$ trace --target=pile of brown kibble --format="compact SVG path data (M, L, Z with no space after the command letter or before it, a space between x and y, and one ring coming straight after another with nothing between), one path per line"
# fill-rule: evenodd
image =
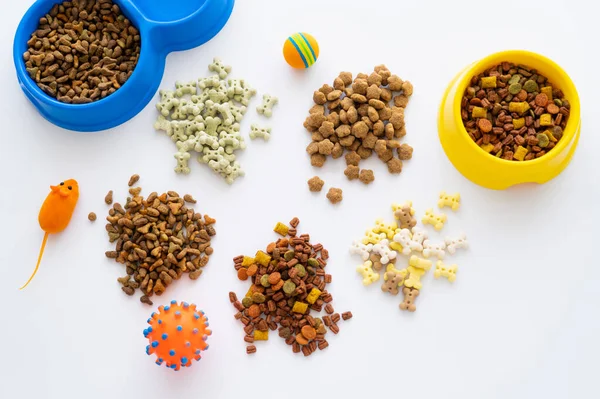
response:
M44 92L62 102L77 104L88 103L99 100L113 93L127 81L137 64L140 55L141 43L139 32L122 13L119 7L110 0L73 0L56 4L39 21L38 27L27 43L28 49L23 55L27 72L36 83Z
M109 210L108 223L106 229L111 243L115 243L115 250L106 252L107 257L125 265L127 275L118 279L123 291L128 295L133 295L138 288L143 292L140 302L152 305L150 298L153 294L162 295L166 288L186 272L193 281L202 274L202 268L206 266L213 251L210 240L216 233L214 226L215 220L206 215L202 215L187 207L186 203L196 203L192 196L186 195L182 198L175 192L171 191L161 194L154 192L144 199L141 195L141 187L131 187L124 207L117 203L112 204L113 195L111 190L105 198L105 202L114 206ZM139 176L134 174L128 183L130 187L137 183Z
M245 340L249 344L246 349L248 355L256 352L255 341L268 340L269 332L277 330L279 334L292 349L295 354L301 352L307 357L318 349L323 350L329 345L326 339L327 328L335 334L339 332L338 320L349 320L352 316L351 312L346 312L341 315L335 312L332 303L333 297L326 289L326 285L332 281L332 276L324 272L329 256L327 250L320 244L311 244L309 234L297 235L298 218L293 218L289 227L282 223L277 224L274 231L283 237L267 245L266 251L258 251L254 257L240 255L233 260L240 280L251 279L252 284L241 302L233 291L229 293L230 301L238 311L234 316L244 324ZM327 314L321 318L311 316L311 309L318 313L324 309Z
M461 105L461 116L468 134L483 150L499 158L516 161L525 161L541 157L551 150L561 140L570 112L570 105L561 90L550 83L547 78L527 66L504 62L472 78L470 84L465 91Z
M335 159L343 156L346 151L345 157L347 166L345 173L349 180L360 179L363 183L368 184L375 180L372 171L359 170L359 162L370 157L374 151L381 160L387 164L390 173L398 174L402 171L403 161L412 158L413 148L407 144L401 144L398 140L406 135L404 116L405 109L413 92L413 85L393 74L382 64L374 68L374 72L369 75L360 72L353 81L351 72L343 72L333 81L333 87L326 84L314 93L313 98L315 105L309 111L309 115L303 125L312 135L312 141L306 149L311 157L311 165L318 167L323 166L328 156Z

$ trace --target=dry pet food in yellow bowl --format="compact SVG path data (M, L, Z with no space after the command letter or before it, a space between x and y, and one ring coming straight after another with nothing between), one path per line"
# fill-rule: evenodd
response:
M540 55L525 51L506 51L493 54L465 68L450 84L444 95L440 109L438 127L440 140L446 154L452 163L466 178L483 187L494 189L504 189L520 183L545 183L558 175L568 164L575 150L580 135L580 106L577 91L569 76L554 62Z

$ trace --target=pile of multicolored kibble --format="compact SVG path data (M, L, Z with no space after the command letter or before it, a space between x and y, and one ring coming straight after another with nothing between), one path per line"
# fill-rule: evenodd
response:
M297 235L298 218L293 218L289 227L282 223L277 224L274 231L283 237L267 245L266 251L257 251L254 257L240 255L233 260L239 279L243 281L251 279L252 284L241 302L233 291L229 293L230 301L238 311L234 317L244 323L245 341L250 344L246 349L248 354L256 353L255 341L268 339L270 330L278 330L279 334L292 349L295 354L301 352L307 357L318 349L323 350L329 345L326 339L327 327L336 335L339 331L338 320L349 320L352 316L351 312L346 312L341 315L335 312L332 303L333 297L326 289L326 285L332 281L332 276L324 272L329 257L328 252L321 244L311 244L309 234ZM311 309L318 313L324 309L327 314L321 318L311 316Z
M209 68L215 75L186 83L176 82L176 91L160 90L161 100L156 106L160 114L154 126L156 130L163 130L176 144L178 151L174 156L177 162L175 173L191 173L188 164L192 152L199 152L198 161L207 165L231 184L244 173L236 159L235 151L247 148L244 139L240 132L240 126L252 97L256 95L256 91L243 79L226 79L232 68L216 57ZM272 116L272 108L278 101L277 96L263 95L263 104L257 107L257 112L267 117ZM261 138L268 141L271 134L271 127L264 128L255 124L251 126L250 139Z
M396 222L388 224L382 219L376 220L375 227L367 231L362 240L353 242L349 252L362 256L363 264L356 269L363 276L363 285L369 285L379 280L380 276L379 272L385 267L384 280L381 290L396 296L399 292L399 288L403 286L404 301L399 306L401 310L407 310L412 312L416 311L415 300L422 287L421 277L431 268L432 262L426 259L434 256L438 259L434 273L435 278L443 277L452 282L456 280L457 265L444 265L445 250L454 255L457 249L465 249L469 246L465 234L453 238L447 238L443 241L438 243L430 241L425 230L416 226L417 222L412 202L408 201L404 204L393 204L392 208ZM445 214L434 214L433 209L427 209L421 223L432 225L436 231L441 231L447 219ZM450 195L443 192L439 196L438 206L442 208L446 206L455 211L460 207L460 194ZM396 268L399 253L405 255L410 256L407 267L400 269ZM424 258L410 254L419 252Z

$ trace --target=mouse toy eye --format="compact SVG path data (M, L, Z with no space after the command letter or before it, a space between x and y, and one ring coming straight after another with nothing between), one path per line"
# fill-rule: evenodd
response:
M64 184L64 182L61 182L60 185L63 186Z
M67 186L68 190L72 190L72 186L68 186L68 188Z

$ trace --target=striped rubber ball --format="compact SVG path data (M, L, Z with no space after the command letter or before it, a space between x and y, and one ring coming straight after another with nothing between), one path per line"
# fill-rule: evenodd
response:
M296 33L287 38L283 47L283 52L285 60L292 68L303 69L310 67L317 61L319 54L319 47L315 38L309 34L303 32L301 33Z

